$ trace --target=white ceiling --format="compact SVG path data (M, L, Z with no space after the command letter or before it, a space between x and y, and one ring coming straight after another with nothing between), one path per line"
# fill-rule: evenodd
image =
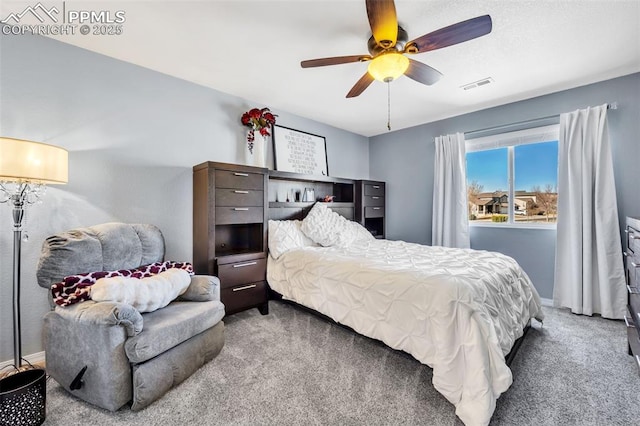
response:
M276 112L287 111L363 135L370 136L387 132L387 88L385 83L375 82L359 97L346 100L345 95L366 70L366 62L308 69L301 69L300 60L322 57L367 54L366 42L370 34L364 0L210 1L68 1L66 9L125 11L124 33L119 36L76 35L55 37L62 41L247 99L259 106L267 106ZM433 86L424 86L404 76L391 83L391 125L395 130L640 71L640 0L473 0L443 0L413 1L395 0L399 23L407 30L410 40L445 26L488 13L493 21L493 31L488 35L455 46L412 56L442 72L445 76ZM2 1L0 8L2 18L35 2ZM459 86L491 76L495 83L464 92ZM63 3L42 0L45 7Z

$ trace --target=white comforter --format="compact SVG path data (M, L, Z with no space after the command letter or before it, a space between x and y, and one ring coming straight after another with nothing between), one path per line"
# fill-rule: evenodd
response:
M346 248L330 247L306 247L287 252L277 259L269 258L267 277L270 287L286 298L320 312L366 336L381 340L390 347L404 351L433 368L433 386L456 406L456 414L467 425L487 425L495 409L496 399L512 384L512 376L504 358L531 318L542 320L543 315L538 294L525 273L511 257L492 252L425 246L398 241L373 240L356 243Z

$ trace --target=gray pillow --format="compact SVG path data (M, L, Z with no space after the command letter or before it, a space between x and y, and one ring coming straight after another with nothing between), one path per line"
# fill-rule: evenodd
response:
M218 278L214 276L204 275L193 275L191 278L191 283L185 292L177 300L197 301L196 302L215 300L220 300L220 282Z

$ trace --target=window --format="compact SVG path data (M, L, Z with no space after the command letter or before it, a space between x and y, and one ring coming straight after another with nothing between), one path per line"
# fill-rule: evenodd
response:
M552 225L556 223L557 212L558 124L466 140L466 167L469 219L471 224L499 224L514 225L523 224L537 226Z

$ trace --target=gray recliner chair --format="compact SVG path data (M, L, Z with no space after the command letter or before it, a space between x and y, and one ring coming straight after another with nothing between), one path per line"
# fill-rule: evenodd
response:
M132 400L131 410L140 410L159 398L170 389L183 381L203 365L218 355L224 344L224 306L220 301L219 279L208 276L193 276L185 294L165 307L153 312L141 314L131 306L123 303L86 301L65 307L57 306L44 316L44 334L47 373L65 388L81 399L108 410L115 411ZM66 276L95 271L109 271L134 268L163 260L165 252L164 238L157 226L141 224L109 223L69 231L47 238L43 245L37 272L38 285L48 289Z

